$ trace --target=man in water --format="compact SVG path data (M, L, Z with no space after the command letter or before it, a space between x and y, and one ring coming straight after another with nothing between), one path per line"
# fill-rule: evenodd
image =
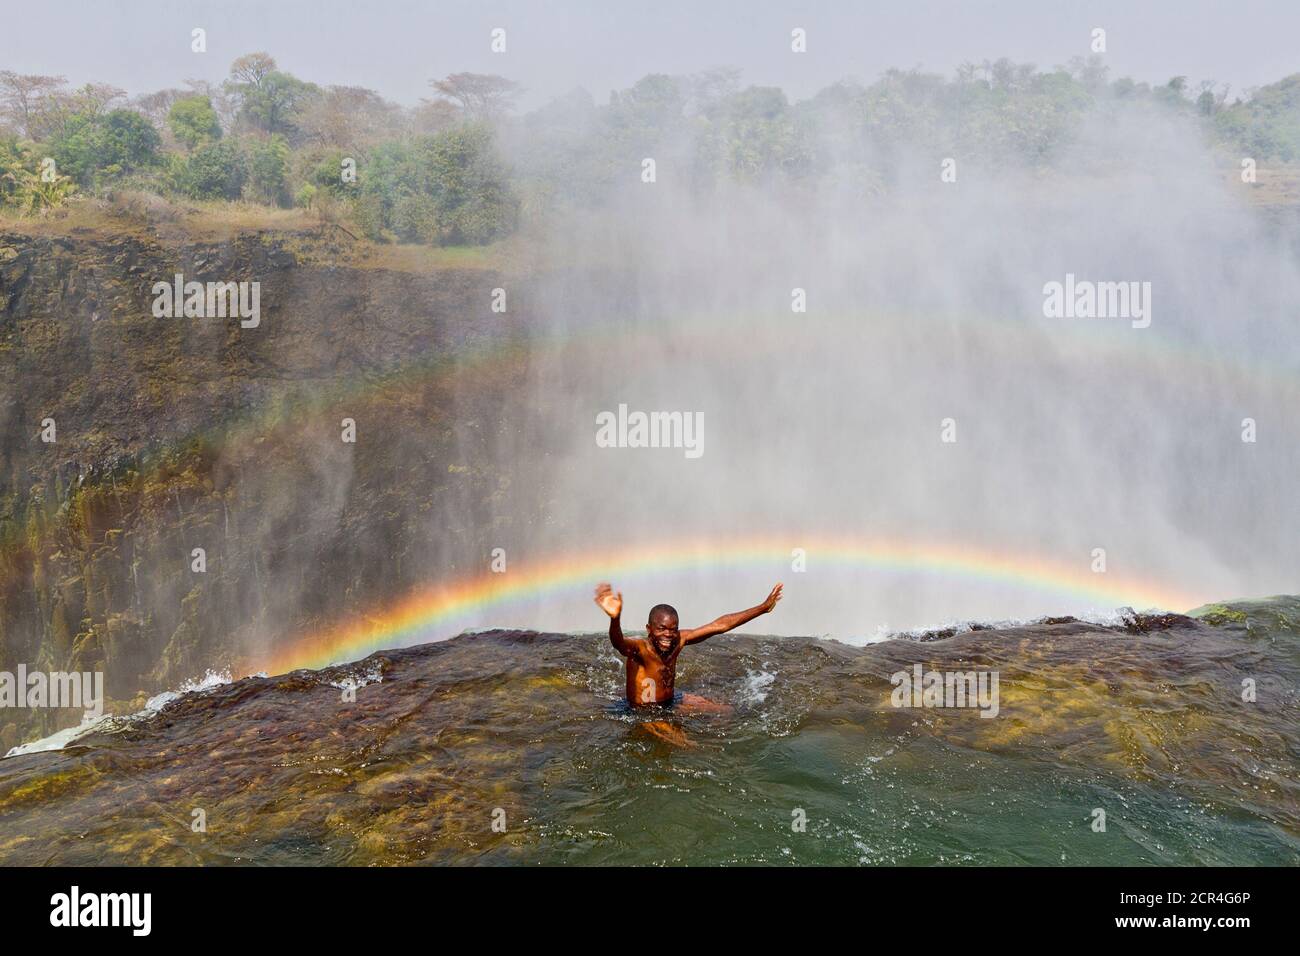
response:
M656 605L650 612L647 625L647 638L627 638L622 632L620 618L622 607L622 592L615 593L609 583L602 583L596 588L595 601L610 618L609 637L615 649L626 658L626 693L628 701L633 707L673 703L675 671L678 654L683 647L734 629L765 613L771 612L781 598L783 585L778 582L763 603L746 610L725 615L701 627L680 631L678 615L674 608L666 604Z

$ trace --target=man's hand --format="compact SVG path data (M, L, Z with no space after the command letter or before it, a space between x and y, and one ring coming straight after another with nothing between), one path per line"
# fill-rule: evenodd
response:
M783 583L777 583L768 596L762 604L762 613L766 613L771 612L782 597Z
M595 601L610 618L616 619L620 616L622 607L622 597L621 592L614 592L609 583L600 583L595 590Z
M772 611L782 596L783 584L777 583L763 603L747 610L725 615L702 627L681 631L683 645L694 644L715 635L727 632L761 615Z
M618 652L625 656L637 654L638 641L626 639L622 633L620 618L622 607L622 592L614 592L609 583L600 583L595 590L595 601L610 618L609 635L611 643Z

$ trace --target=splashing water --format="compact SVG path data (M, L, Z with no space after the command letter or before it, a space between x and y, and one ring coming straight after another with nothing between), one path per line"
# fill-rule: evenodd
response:
M858 647L804 638L717 637L682 654L678 686L725 706L706 713L630 711L621 701L621 663L603 637L492 631L376 655L359 664L223 683L173 699L156 714L82 735L60 751L30 752L0 761L0 862L345 864L456 863L1300 864L1300 720L1300 598L1277 598L1205 608L1199 618L1131 615L1121 627L1058 618L1040 624L943 630ZM919 664L937 670L994 670L1000 674L998 715L988 720L973 709L895 708L891 676ZM194 809L205 811L206 833L190 829ZM350 682L359 688L350 704L339 689ZM1106 811L1105 832L1092 827L1098 809ZM1254 681L1254 700L1242 700L1246 680Z

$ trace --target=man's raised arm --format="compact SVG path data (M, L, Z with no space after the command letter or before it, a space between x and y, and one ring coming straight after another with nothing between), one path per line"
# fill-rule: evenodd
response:
M597 586L595 593L595 601L610 618L609 636L612 644L619 653L626 656L635 651L635 644L624 637L621 627L620 619L622 604L621 592L615 593L609 583L602 583Z
M681 635L683 645L697 643L715 635L727 632L763 614L770 612L781 598L783 585L779 582L772 590L764 602L750 609L721 616L712 622L701 627L683 631Z

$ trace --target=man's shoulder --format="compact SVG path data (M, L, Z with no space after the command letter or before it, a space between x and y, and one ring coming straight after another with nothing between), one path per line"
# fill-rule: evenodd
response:
M623 653L628 656L635 656L639 657L643 655L647 647L646 639L624 634L623 639Z

